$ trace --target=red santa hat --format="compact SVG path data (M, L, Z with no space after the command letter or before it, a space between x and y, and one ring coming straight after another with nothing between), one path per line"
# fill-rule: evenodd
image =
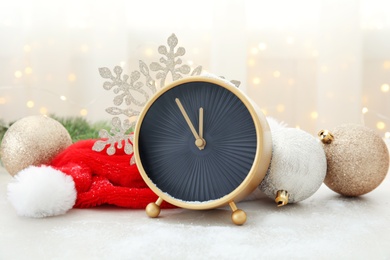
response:
M118 149L114 155L107 155L106 150L99 152L93 151L92 147L96 140L86 140L77 142L67 148L55 157L49 165L31 166L19 172L8 186L8 198L16 210L18 215L32 217L45 217L63 214L73 207L78 208L88 208L104 204L108 204L126 208L137 209L145 208L149 202L156 201L157 197L147 186L143 180L136 166L129 163L131 156L127 155L122 149ZM174 207L164 202L162 208Z

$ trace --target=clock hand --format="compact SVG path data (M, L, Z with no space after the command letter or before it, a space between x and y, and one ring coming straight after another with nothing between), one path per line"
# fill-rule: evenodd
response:
M177 104L182 114L190 129L195 138L195 144L200 150L204 149L205 143L205 141L199 136L194 127L190 119L183 106L178 98L176 98L175 101Z
M206 145L206 141L203 137L203 120L204 116L203 109L204 108L200 107L199 112L199 136L202 141L203 141L202 148L203 150Z
M200 107L199 112L199 137L203 139L203 109L204 108Z

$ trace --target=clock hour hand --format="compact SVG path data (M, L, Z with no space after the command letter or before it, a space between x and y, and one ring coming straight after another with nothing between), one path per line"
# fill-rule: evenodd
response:
M195 145L201 150L203 150L205 145L205 143L204 139L199 136L194 127L190 119L183 106L178 98L176 98L175 101L177 104L182 114L190 129L195 138Z
M200 107L199 112L199 137L203 139L203 109L204 108Z

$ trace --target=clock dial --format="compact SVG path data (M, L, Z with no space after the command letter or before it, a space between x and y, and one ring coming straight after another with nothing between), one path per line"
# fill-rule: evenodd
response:
M203 203L219 199L236 190L245 179L253 166L257 151L258 137L255 124L251 114L241 99L229 89L211 82L201 81L191 81L180 84L160 93L147 109L139 129L138 136L139 161L151 182L160 190L177 200L192 203ZM196 143L198 137L205 141L202 150ZM176 100L179 100L187 115L190 123L186 119ZM190 128L191 123L194 129Z

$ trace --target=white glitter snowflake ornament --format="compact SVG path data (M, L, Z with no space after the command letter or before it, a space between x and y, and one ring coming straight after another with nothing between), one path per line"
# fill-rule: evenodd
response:
M108 68L100 68L99 72L102 78L109 79L103 85L104 90L112 90L116 95L113 100L114 106L106 108L106 112L114 116L111 121L112 128L109 132L103 128L99 133L99 136L105 139L96 141L92 149L99 152L104 150L108 145L107 154L112 155L116 153L116 148L120 149L124 146L125 153L129 155L133 153L133 137L132 129L134 128L136 121L130 119L138 116L151 95L157 91L156 80L160 81L160 88L164 87L168 83L167 78L169 74L174 81L182 78L185 76L194 76L202 74L202 68L200 65L191 71L191 67L183 63L180 57L185 55L186 50L182 47L175 48L178 44L178 40L174 33L167 40L168 47L163 45L158 47L158 53L164 56L157 62L153 62L148 66L144 61L139 61L139 70L135 70L129 75L123 74L123 70L120 66L116 66L112 71ZM131 164L135 163L132 156ZM122 123L121 115L125 117ZM151 71L156 73L151 75Z
M152 62L149 66L143 61L139 61L139 70L135 70L129 75L123 73L123 69L119 66L114 67L113 74L109 68L104 67L99 69L101 77L109 80L104 82L103 87L106 90L112 90L116 95L113 100L114 106L106 108L106 112L114 116L111 121L111 131L103 129L99 132L99 136L104 139L95 142L92 148L95 151L102 152L108 145L107 154L111 155L115 154L116 148L120 149L124 146L125 153L129 155L133 153L133 142L134 136L132 132L136 123L136 119L150 97L157 91L156 80L159 80L160 89L166 86L169 73L173 81L178 80L186 76L196 76L202 74L202 66L198 66L191 71L191 67L183 63L181 58L186 53L185 48L181 47L175 48L178 44L178 40L175 34L172 34L167 40L168 47L163 45L158 47L158 53L162 55L158 62ZM237 87L241 84L239 81L233 80L229 82ZM134 157L131 158L130 165L135 163ZM123 123L119 116L124 117ZM217 77L223 80L224 77Z

